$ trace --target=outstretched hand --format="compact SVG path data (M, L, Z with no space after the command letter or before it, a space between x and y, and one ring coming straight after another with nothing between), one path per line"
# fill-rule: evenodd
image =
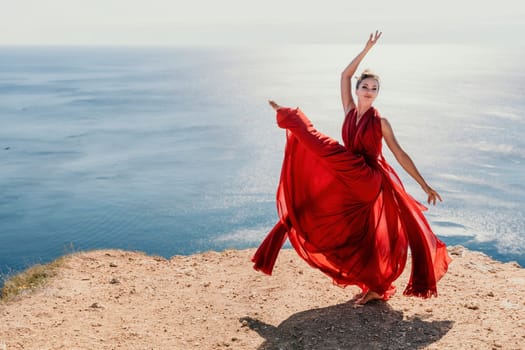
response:
M366 44L366 48L369 49L373 47L377 42L381 36L382 34L383 33L376 30L375 33L371 33L368 40Z
M435 205L436 201L437 200L441 201L442 203L442 199L437 191L436 191L429 186L427 186L423 188L426 194L428 195L427 202L429 204Z

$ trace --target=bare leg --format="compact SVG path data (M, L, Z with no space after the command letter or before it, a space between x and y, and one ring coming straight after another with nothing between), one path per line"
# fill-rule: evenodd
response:
M277 103L272 100L270 100L268 101L272 108L277 111L280 107L281 109L281 106L277 104Z

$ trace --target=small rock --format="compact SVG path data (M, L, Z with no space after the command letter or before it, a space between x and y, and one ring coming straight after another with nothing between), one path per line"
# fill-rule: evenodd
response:
M89 307L91 308L98 309L102 309L105 308L96 302L94 303Z
M109 264L110 267L117 267L117 264L116 264L112 262L112 263Z
M460 256L460 257L464 255L464 247L460 246L452 246L454 247L449 247L449 253L454 256Z
M121 282L116 278L112 278L110 282L110 284L118 284Z
M519 263L515 261L512 261L508 263L511 266L517 268L522 268L520 264Z
M479 306L474 304L466 304L463 306L471 310L478 310L479 308Z

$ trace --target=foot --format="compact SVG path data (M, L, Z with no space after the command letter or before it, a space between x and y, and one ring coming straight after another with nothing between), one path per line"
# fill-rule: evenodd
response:
M381 295L373 291L368 291L366 294L362 295L356 300L356 304L363 305L371 301L377 300L381 300L383 299Z
M272 100L270 100L268 101L270 105L273 109L277 111L280 107L281 109L281 106L277 104L277 103Z

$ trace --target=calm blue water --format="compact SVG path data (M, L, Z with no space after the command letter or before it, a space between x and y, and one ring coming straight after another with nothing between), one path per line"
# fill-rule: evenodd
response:
M0 261L0 274L13 273L37 262L47 262L67 252L100 248L131 249L166 256L204 251L257 246L277 219L274 198L283 153L284 131L276 128L273 111L265 103L270 97L285 105L300 106L321 130L339 139L342 116L339 98L339 73L360 48L355 46L302 46L281 48L0 48ZM402 146L407 150L429 183L440 191L445 201L426 213L435 231L447 244L462 244L504 261L516 260L525 266L525 119L523 49L453 46L382 46L375 47L361 68L371 67L382 76L382 88L376 105L390 121ZM392 161L415 198L424 200L424 192Z

